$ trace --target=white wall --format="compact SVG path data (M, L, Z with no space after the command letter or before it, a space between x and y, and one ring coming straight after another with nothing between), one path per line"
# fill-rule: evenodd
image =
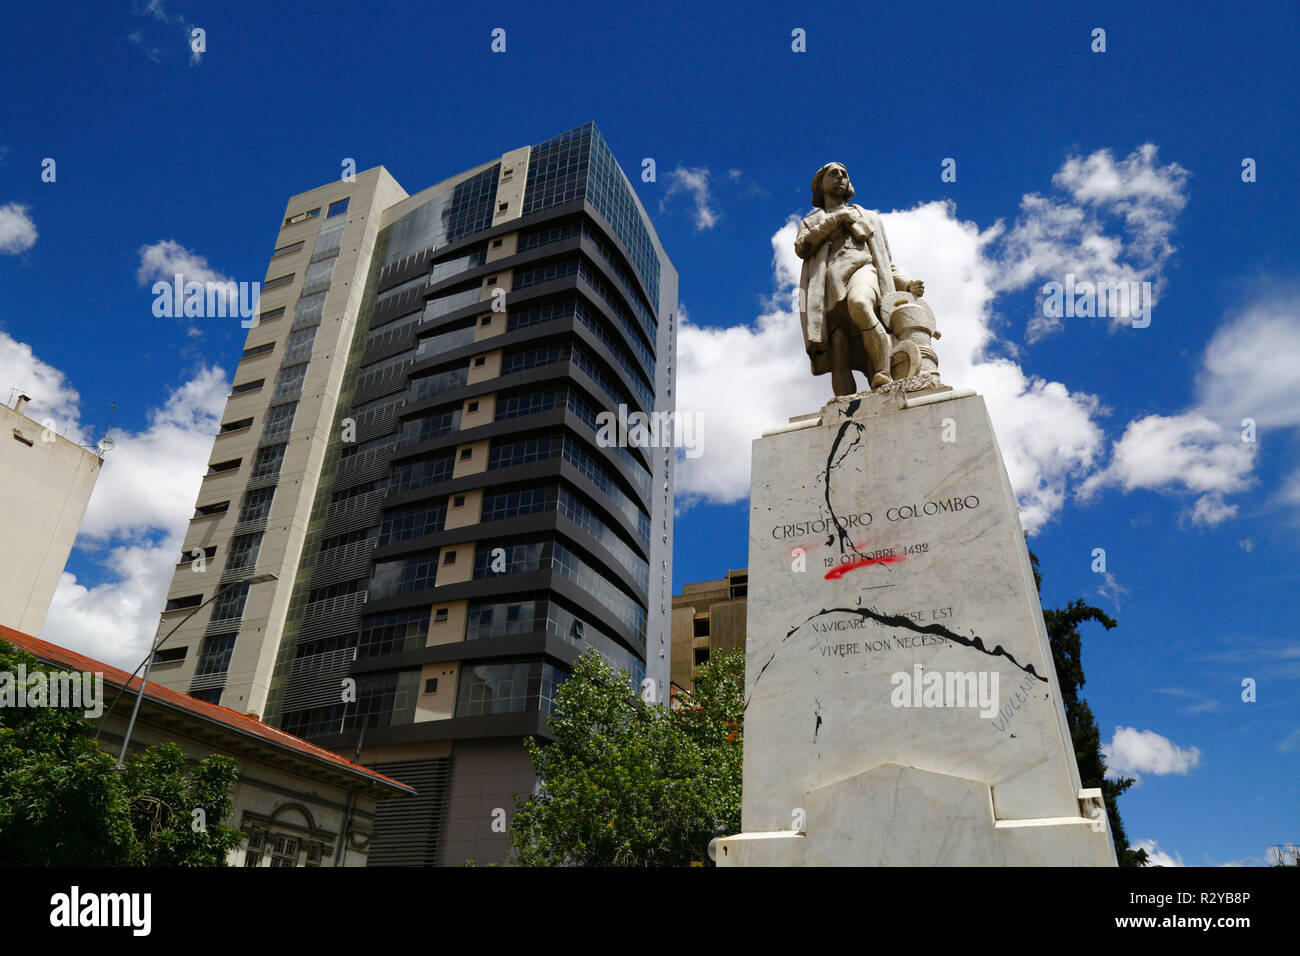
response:
M73 544L102 463L99 457L8 407L0 406L0 542L0 623L30 635L38 635Z

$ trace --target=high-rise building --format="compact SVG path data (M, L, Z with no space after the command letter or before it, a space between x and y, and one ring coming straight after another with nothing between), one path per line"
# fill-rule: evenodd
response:
M600 429L602 412L672 413L677 278L643 207L598 130L589 123L535 146L523 146L409 197L382 166L290 198L273 248L257 324L249 333L163 619L217 599L169 638L155 658L154 680L264 719L415 786L417 795L381 805L371 863L426 865L505 860L514 795L535 785L522 737L545 737L556 688L577 656L590 648L668 698L673 472L672 447L621 447ZM253 588L237 582L254 571L277 573L279 581Z
M729 571L726 578L711 581L683 584L682 593L672 598L671 638L671 681L674 688L690 692L699 667L714 656L744 650L745 642L748 573L746 569Z

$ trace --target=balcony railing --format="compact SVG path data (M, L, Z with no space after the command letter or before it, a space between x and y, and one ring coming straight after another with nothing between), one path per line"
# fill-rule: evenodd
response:
M306 606L302 613L301 626L306 627L333 618L350 616L363 606L367 598L367 590L362 590L348 594L315 602Z

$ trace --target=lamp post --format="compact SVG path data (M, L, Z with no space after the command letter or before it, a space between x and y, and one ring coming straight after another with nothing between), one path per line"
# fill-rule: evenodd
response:
M148 654L128 679L126 686L139 670L144 667L141 683L124 738L117 764L118 770L123 767L129 743L140 707L154 657L165 641L184 625L187 621L227 590L242 585L253 585L277 580L277 575L270 572L264 572L239 579L217 588L211 598L196 607L174 627L152 645ZM105 714L105 718L112 711L112 704ZM118 696L126 690L125 686Z

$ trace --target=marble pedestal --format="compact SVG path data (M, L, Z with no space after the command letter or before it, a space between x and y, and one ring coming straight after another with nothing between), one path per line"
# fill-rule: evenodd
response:
M920 393L870 393L839 400L754 442L751 500L742 833L716 841L718 865L1116 865L1100 791L1082 789L1013 494L982 398L942 388Z

